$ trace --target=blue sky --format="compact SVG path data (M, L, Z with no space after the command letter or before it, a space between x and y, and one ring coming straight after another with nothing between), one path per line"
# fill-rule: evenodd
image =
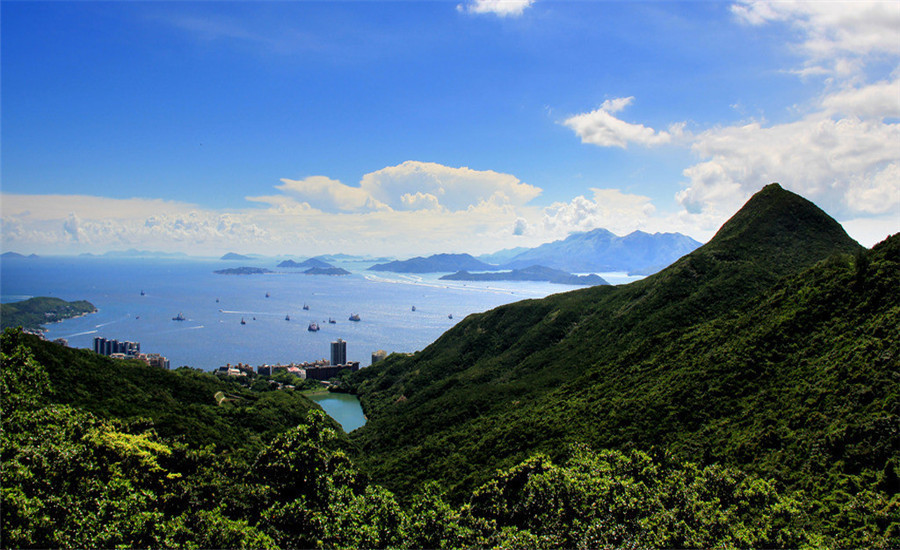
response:
M498 0L481 2L2 2L2 249L50 254L137 248L217 255L226 251L305 255L335 252L406 255L453 251L477 253L537 244L601 226L623 235L633 230L682 232L704 241L755 191L773 180L809 198L844 223L850 234L869 246L900 228L900 6L893 2L569 2Z

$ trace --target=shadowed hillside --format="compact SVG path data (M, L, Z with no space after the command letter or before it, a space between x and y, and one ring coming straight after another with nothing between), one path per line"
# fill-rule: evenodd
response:
M708 243L654 276L623 287L597 287L509 305L466 319L427 349L409 358L394 357L382 365L357 372L352 379L371 421L353 436L364 448L362 468L391 488L405 492L428 480L438 480L462 494L491 476L496 468L509 467L537 450L562 460L575 442L598 448L665 449L690 462L732 464L820 494L847 491L847 478L864 485L891 478L898 462L897 380L899 307L898 236L867 252L845 234L840 225L808 201L773 184L758 192Z

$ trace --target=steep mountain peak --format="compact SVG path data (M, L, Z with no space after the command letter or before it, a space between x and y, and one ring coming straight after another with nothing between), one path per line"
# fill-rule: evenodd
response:
M709 242L681 258L665 269L631 285L622 292L630 300L628 308L642 310L644 315L631 318L630 322L669 329L690 323L692 319L714 316L738 307L783 277L800 272L835 254L854 254L863 248L848 236L837 222L811 202L773 183L760 190L733 216L729 219Z
M814 258L818 259L836 252L856 252L861 246L848 236L840 224L810 201L781 187L778 183L771 183L760 190L730 219L724 224L709 243L697 251L727 257L736 255L741 259L756 259L770 263L773 259L791 258L793 264Z

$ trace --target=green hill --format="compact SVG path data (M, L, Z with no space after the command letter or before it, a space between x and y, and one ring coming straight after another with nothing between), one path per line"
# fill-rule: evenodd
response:
M175 438L192 447L201 448L208 446L224 451L243 453L251 458L265 443L276 435L298 424L311 410L320 408L295 391L253 391L231 380L220 378L211 373L185 368L167 370L149 366L138 360L120 360L98 355L90 351L70 348L41 340L31 335L18 335L14 337L28 347L37 362L42 365L50 381L49 402L75 407L106 419L115 419L128 422L149 421L160 436ZM220 406L215 397L218 391L235 397L225 406ZM5 341L7 347L15 344Z
M897 236L867 253L832 219L810 202L773 184L760 191L706 244L656 275L623 287L598 287L509 305L468 318L413 358L396 357L352 375L353 389L360 394L370 422L352 436L362 447L361 468L398 493L406 494L434 479L461 496L488 479L496 469L509 467L537 451L562 461L575 443L603 449L661 449L689 462L730 464L829 499L838 510L853 491L892 479L900 462L897 412L900 308Z
M0 329L21 326L27 329L40 330L44 324L49 323L96 312L96 307L89 302L83 300L70 302L54 297L35 297L19 302L0 304Z

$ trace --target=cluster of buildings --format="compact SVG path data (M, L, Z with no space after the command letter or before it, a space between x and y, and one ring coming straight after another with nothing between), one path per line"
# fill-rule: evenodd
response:
M217 374L229 376L247 376L254 373L263 376L270 376L282 372L287 372L295 375L303 379L309 379L323 381L331 379L348 370L352 372L359 370L359 362L347 361L346 341L339 339L331 343L331 361L323 358L312 362L294 363L287 365L259 365L254 372L254 367L240 363L236 365L228 364L217 369Z
M140 342L123 341L121 342L115 339L110 340L102 337L95 337L93 341L93 351L98 354L120 359L136 359L144 361L147 365L168 369L170 368L169 360L165 357L155 353L149 354L144 354L140 352Z
M255 374L262 376L271 376L281 372L287 372L304 379L325 381L335 377L345 371L355 372L359 370L359 362L347 360L346 341L338 339L330 344L331 359L320 359L312 362L292 363L285 365L262 365L255 367L241 363L234 365L229 364L220 367L214 372L227 376L249 376ZM95 336L93 343L93 351L98 354L120 359L137 359L143 361L149 365L169 369L170 365L167 358L158 354L142 354L140 342L122 341ZM372 365L384 359L388 354L383 349L372 353Z

